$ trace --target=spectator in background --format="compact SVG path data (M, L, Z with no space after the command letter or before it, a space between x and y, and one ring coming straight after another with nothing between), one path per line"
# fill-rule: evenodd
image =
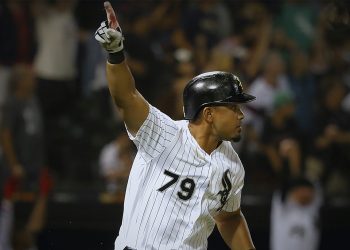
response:
M281 188L275 191L272 197L270 239L270 250L317 250L320 242L320 230L319 226L320 208L322 204L322 196L320 188L318 184L314 184L306 178L302 177L298 177L290 180L290 181L285 180L282 184Z
M246 51L246 56L243 57L241 61L242 66L240 68L242 72L246 79L250 82L257 77L260 72L261 68L264 64L264 58L268 52L269 47L271 42L272 24L272 19L271 15L268 11L264 5L258 2L247 2L244 6L239 20L240 20L242 27L239 28L240 36L240 40L241 46L245 47Z
M189 81L194 77L195 73L195 66L193 60L193 55L192 51L185 49L177 49L174 54L175 62L174 64L175 68L174 78L171 86L167 94L160 96L158 100L158 107L172 118L176 120L179 120L183 118L183 98L182 93L184 88Z
M52 182L47 170L43 170L45 164L44 147L44 139L42 119L39 105L34 94L36 84L34 72L28 65L19 65L14 68L11 83L12 91L4 108L4 115L0 130L0 137L4 155L6 168L5 171L5 181L3 207L5 214L1 216L1 229L1 233L10 232L9 227L11 227L13 212L11 213L14 193L20 186L23 190L30 191L35 191L38 186L40 176L40 196L33 211L27 224L19 237L31 238L33 233L39 232L43 225L43 214L46 209L47 196L51 188ZM9 242L6 236L2 235L1 238L4 242ZM20 238L19 243L28 241Z
M236 25L239 27L235 33L222 39L218 44L216 48L226 54L231 56L234 61L235 67L235 71L240 72L241 76L245 81L250 83L259 74L263 61L264 57L268 51L271 41L272 24L271 17L264 5L258 2L249 2L244 3L237 16Z
M217 71L234 72L235 66L233 58L231 55L220 49L220 47L214 47L214 48L210 50L209 56L209 60L208 61L204 67L204 71Z
M305 139L303 142L310 141L312 135L314 130L314 115L316 108L316 98L317 92L315 84L315 80L313 76L310 72L309 65L309 60L308 55L300 50L295 50L291 56L291 62L288 77L290 83L290 87L294 97L295 101L295 115L298 126L302 131Z
M207 49L211 48L217 44L220 40L227 36L231 34L233 25L232 20L230 13L225 5L222 1L216 0L204 0L200 1L193 1L184 13L182 20L182 27L185 37L189 44L196 44L201 37L203 38ZM218 26L221 29L217 29Z
M14 205L16 199L15 194L18 190L20 186L20 182L14 178L9 178L5 183L3 197L0 206L0 250L35 250L37 243L37 236L45 226L48 197L52 187L52 180L46 169L41 172L39 184L39 195L36 201L29 217L25 224L18 226L15 222L16 219Z
M6 0L0 2L0 110L7 98L9 79L11 74L12 66L18 63L31 63L33 58L35 45L34 45L33 20L31 14L30 4L28 2L16 0ZM1 110L0 112L0 122L1 120Z
M323 32L324 38L327 44L329 53L329 58L328 58L330 67L328 73L339 76L348 88L350 88L350 61L349 57L350 49L350 28L349 19L350 5L349 1L339 0L341 1L332 1L325 6L323 13Z
M317 125L318 123L314 144L316 151L316 155L323 161L325 169L323 174L325 183L328 187L327 188L330 193L350 193L350 188L348 182L350 175L350 170L349 166L350 162L350 113L343 109L342 103L347 92L346 88L338 77L332 77L327 79L323 87L323 93L319 109L317 114Z
M186 9L182 12L182 16L180 20L181 26L177 28L173 34L173 40L175 47L189 49L194 53L194 62L199 71L202 71L209 59L209 55L207 52L211 49L225 37L232 33L232 20L231 15L227 7L223 1L213 0L204 0L202 1L197 1L189 2ZM216 28L220 26L220 30Z
M76 77L77 71L76 66L76 62L78 39L76 30L77 28L73 13L75 0L67 0L63 1L55 0L48 5L41 0L38 0L33 3L35 16L38 47L35 59L35 68L37 76L38 86L37 90L38 96L42 109L44 122L46 133L46 140L48 160L50 166L55 168L59 174L62 174L62 167L64 166L60 152L62 151L64 136L62 125L65 116L72 108L76 86Z
M18 179L26 177L29 184L36 183L40 168L44 166L45 162L44 147L44 135L42 119L40 107L35 95L35 90L36 84L35 75L32 69L26 65L20 65L15 68L13 72L11 85L12 91L4 108L4 116L0 131L2 145L8 173L12 176Z
M120 132L116 139L103 147L100 154L99 164L100 166L100 172L106 184L107 193L108 192L112 194L118 191L121 192L125 192L127 182L131 168L135 155L135 149L132 143L125 132Z
M89 98L93 99L97 109L100 114L107 119L113 117L113 113L114 108L112 100L109 93L108 86L105 74L106 69L105 56L105 51L96 43L93 34L95 33L88 33L88 36L85 42L85 52L83 61L82 66L82 79L83 90L85 98Z
M264 117L270 114L273 109L273 104L276 94L282 92L290 92L289 82L286 76L285 69L285 64L282 58L278 52L274 51L270 51L266 56L262 68L262 72L260 76L252 83L249 89L249 93L255 96L259 97L255 102L248 105L246 110L247 116L247 122L251 122L253 127L258 135L259 137L262 132L262 128Z
M295 48L299 48L303 51L308 51L310 48L312 43L315 36L316 17L317 9L315 5L309 4L305 4L304 1L296 0L286 0L282 6L280 13L276 19L275 22L277 36L279 37L280 45L285 48L286 48L288 52Z
M280 177L287 172L289 176L295 177L301 175L302 160L300 144L300 138L301 134L294 116L295 109L295 105L290 93L279 93L275 95L273 104L274 110L271 115L267 116L264 121L263 130L261 141L263 151L267 157L270 165L279 178Z
M90 96L97 92L104 92L108 91L108 86L106 78L104 75L106 69L105 65L105 61L101 59L105 57L105 53L101 47L97 45L93 42L94 36L93 37L94 32L87 31L85 36L84 43L84 52L82 68L82 89L85 96ZM104 95L104 98L109 97L106 95Z
M152 103L154 101L158 92L158 83L153 76L160 74L158 66L160 65L155 55L155 51L153 49L153 41L152 34L154 27L156 21L161 22L161 20L154 20L152 14L152 10L146 10L139 7L137 2L134 10L130 13L130 17L127 28L128 32L125 36L129 38L125 40L128 54L128 61L136 81L141 92L145 94L145 98L149 99Z

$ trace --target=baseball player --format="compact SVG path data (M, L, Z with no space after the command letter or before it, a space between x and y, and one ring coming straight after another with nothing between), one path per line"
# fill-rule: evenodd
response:
M96 38L108 52L107 75L110 92L125 124L130 138L135 144L138 150L130 173L125 196L123 220L115 244L115 250L126 249L206 249L208 237L216 224L224 240L231 248L240 250L255 249L246 221L240 209L240 202L244 179L244 171L241 161L231 145L230 141L239 141L241 132L241 123L244 116L238 104L253 101L255 97L244 93L239 79L231 73L223 72L208 72L195 77L188 83L183 92L185 120L175 121L148 103L137 90L123 51L123 35L114 12L109 2L104 2L108 21L102 22L95 34Z

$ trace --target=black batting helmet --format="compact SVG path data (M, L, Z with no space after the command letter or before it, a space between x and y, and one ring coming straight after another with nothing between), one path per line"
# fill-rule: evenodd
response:
M216 106L234 103L246 103L255 100L257 97L244 93L243 92L243 87L238 77L231 73L218 71L214 71L201 74L193 78L186 86L183 93L184 113L184 118L187 120L193 120L202 108L209 106Z

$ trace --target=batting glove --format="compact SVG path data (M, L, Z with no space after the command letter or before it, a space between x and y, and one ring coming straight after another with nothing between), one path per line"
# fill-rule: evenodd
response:
M103 21L100 26L95 33L95 39L110 53L115 53L123 50L124 47L123 44L124 37L123 37L121 28L119 26L115 29L109 28L108 22L107 21Z

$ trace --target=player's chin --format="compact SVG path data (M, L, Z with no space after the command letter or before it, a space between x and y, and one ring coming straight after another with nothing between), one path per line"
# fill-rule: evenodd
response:
M239 142L241 139L241 134L234 134L236 135L231 135L231 136L224 139L226 141Z
M236 136L231 139L231 141L235 142L239 142L241 139L241 135L240 134Z
M222 140L226 141L239 142L241 139L241 131L231 131L231 132L227 134L224 136L222 136Z

